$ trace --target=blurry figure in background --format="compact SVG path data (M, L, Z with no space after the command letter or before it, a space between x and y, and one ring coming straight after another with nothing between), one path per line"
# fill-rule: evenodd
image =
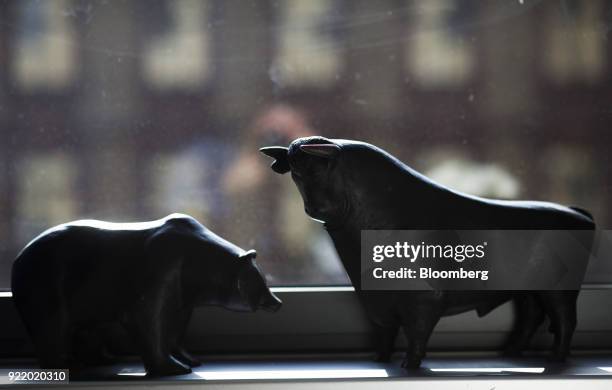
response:
M476 161L467 154L455 149L442 148L437 150L433 148L428 150L416 159L420 161L425 176L430 178L453 189L473 195L489 198L510 199L516 199L521 195L523 184L504 164L489 162Z
M268 282L274 285L309 284L347 284L348 280L331 243L318 224L303 217L303 206L301 198L294 185L278 176L269 174L269 162L260 155L259 148L266 145L286 145L297 138L314 134L304 114L297 109L285 104L277 104L263 110L244 133L244 141L234 160L227 169L221 183L222 189L226 196L228 213L225 228L229 230L224 233L241 245L254 246L267 262L261 266L268 272Z
M511 173L498 164L489 163L485 164L465 159L458 160L448 159L439 163L426 173L431 178L450 187L469 194L479 196L490 198L509 199L516 199L520 193L520 183Z

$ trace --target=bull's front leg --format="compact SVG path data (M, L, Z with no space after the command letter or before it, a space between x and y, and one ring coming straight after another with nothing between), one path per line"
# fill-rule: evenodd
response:
M399 324L395 324L384 326L374 324L375 332L377 340L376 341L376 354L373 361L380 362L389 362L394 351L394 347L395 341L399 328Z
M420 307L415 310L411 310L409 316L402 317L402 325L407 341L408 345L405 358L402 363L402 367L406 369L415 369L420 367L423 358L425 357L427 344L433 330L440 318L440 312L434 307Z

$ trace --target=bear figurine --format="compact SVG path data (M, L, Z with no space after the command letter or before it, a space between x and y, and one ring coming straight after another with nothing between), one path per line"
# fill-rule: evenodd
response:
M214 305L237 311L278 310L282 303L268 288L264 277L255 262L256 251L246 251L213 233L192 217L182 214L172 214L159 220L133 223L114 223L96 220L81 220L62 224L47 230L30 242L17 257L12 267L12 292L17 309L36 348L41 368L67 368L78 366L79 360L75 355L77 337L84 332L93 332L106 324L121 323L141 353L148 376L187 374L199 363L183 349L183 335L195 306Z

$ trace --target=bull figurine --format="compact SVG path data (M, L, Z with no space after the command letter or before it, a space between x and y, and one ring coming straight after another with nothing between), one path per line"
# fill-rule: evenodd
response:
M159 220L134 223L113 223L95 220L81 220L59 225L44 232L28 244L15 261L12 272L12 290L15 303L38 353L42 368L65 368L82 366L83 362L75 352L79 352L79 337L95 337L107 324L117 322L123 325L139 350L149 376L187 374L200 363L184 349L183 336L194 307L202 305L214 305L237 311L278 310L282 303L268 288L264 277L254 261L256 254L254 250L246 251L218 236L191 217L183 214L173 214Z
M275 146L262 148L260 152L275 159L270 168L280 174L290 173L302 197L306 214L323 223L333 242L341 260L378 337L376 361L390 361L399 327L403 328L409 344L402 368L418 368L425 354L428 340L440 317L473 310L481 317L506 301L515 300L517 304L517 319L506 348L507 354L518 355L526 348L534 332L547 316L550 320L554 339L551 359L561 361L568 356L572 336L576 326L576 305L578 290L540 291L365 291L361 289L360 256L360 234L362 230L471 229L475 230L492 229L554 229L595 230L594 220L585 210L544 202L491 200L464 194L445 187L420 174L380 148L363 142L327 138L316 136L296 139L288 148Z

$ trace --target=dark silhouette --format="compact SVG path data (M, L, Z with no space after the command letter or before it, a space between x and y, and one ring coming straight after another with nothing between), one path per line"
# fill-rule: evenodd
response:
M173 214L159 220L136 223L114 223L92 220L81 220L60 225L44 232L25 247L13 265L12 288L15 303L36 348L42 368L68 368L84 363L73 354L79 345L73 341L85 332L94 332L106 324L118 321L123 325L139 349L149 376L187 374L199 363L183 349L183 335L194 308L199 305L215 305L238 311L254 311L260 308L271 311L279 310L281 302L269 289L254 260L257 253L253 250L245 251L211 232L189 215Z
M576 325L576 302L579 291L365 291L361 290L360 249L360 234L361 230L424 229L556 229L593 230L595 226L592 217L585 211L544 202L491 200L459 193L434 182L410 168L386 152L370 144L354 141L309 137L296 139L289 147L267 147L261 149L262 153L274 158L271 168L279 174L290 173L303 199L305 211L310 217L322 221L331 237L344 266L379 337L377 360L386 361L390 360L397 331L401 325L408 339L408 351L402 366L406 368L417 368L425 354L427 341L440 317L476 309L481 317L509 299L515 299L517 303L516 325L510 337L507 347L508 354L519 354L527 345L534 332L548 315L555 338L552 359L563 360L568 355L572 336ZM588 234L588 246L592 241L592 235Z

